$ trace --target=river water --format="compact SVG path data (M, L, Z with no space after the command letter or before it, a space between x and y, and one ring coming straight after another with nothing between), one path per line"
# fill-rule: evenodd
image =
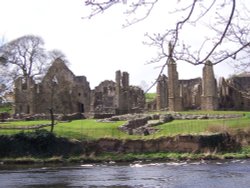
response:
M144 163L138 161L130 164L126 163L83 164L67 166L14 166L0 165L0 188L44 188L85 187L89 187L94 188L98 187L109 188L130 188L135 187L155 188L159 187L174 188L184 188L188 187L197 188L245 188L250 187L250 160L229 160L225 161L208 161L186 162L164 162L154 163L150 162Z

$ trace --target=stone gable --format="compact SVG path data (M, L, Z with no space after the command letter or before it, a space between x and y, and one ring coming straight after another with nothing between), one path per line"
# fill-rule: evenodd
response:
M54 108L54 113L63 114L69 114L78 112L83 113L100 113L119 114L142 111L144 109L145 99L143 90L138 87L132 86L129 85L129 74L126 72L117 71L116 76L116 82L107 80L104 81L92 91L85 76L75 76L73 72L69 69L61 59L56 59L48 70L41 83L36 84L32 78L18 78L15 82L15 113L35 114L40 113L48 114L50 108Z

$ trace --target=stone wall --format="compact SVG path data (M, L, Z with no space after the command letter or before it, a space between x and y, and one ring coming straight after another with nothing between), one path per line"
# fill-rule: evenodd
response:
M181 93L182 99L183 109L199 109L201 105L201 89L202 79L200 78L193 78L195 79L184 80L180 80Z
M219 105L221 109L240 110L250 110L250 103L249 94L248 94L250 90L250 75L248 74L242 74L235 76L228 79L220 78L219 87L219 97L220 95L219 101Z
M157 81L157 96L156 100L157 110L164 110L168 109L168 83L168 79L164 74L162 75L161 75Z
M136 113L141 112L144 110L145 102L145 97L144 92L140 87L134 86L129 85L129 74L126 72L117 71L116 74L116 105L116 114Z
M89 84L84 76L75 76L68 68L62 60L56 59L48 70L41 83L37 84L30 78L26 78L26 87L22 82L24 78L20 78L16 80L15 97L15 105L16 103L15 113L25 113L29 114L44 113L49 113L49 108L53 108L54 113L69 114L77 112L83 113L90 110L90 89ZM27 108L27 110L24 109Z
M145 98L143 90L136 86L129 85L129 74L126 72L116 71L116 82L108 80L104 81L91 92L89 84L85 76L75 76L73 73L65 64L61 59L56 59L45 75L40 83L35 83L32 78L18 78L15 83L15 113L19 114L23 113L27 114L48 113L50 108L53 108L54 113L63 114L70 114L78 112L80 113L105 114L119 114L141 112L144 110Z
M202 88L201 105L201 109L204 110L217 110L218 108L218 98L217 85L216 80L214 76L213 67L212 63L209 61L207 61L203 69L203 73Z
M21 77L16 80L15 81L15 91L14 89L15 97L15 112L18 113L27 113L27 114L36 112L36 99L34 93L36 93L38 88L33 79L25 77Z
M182 111L182 110L195 109L210 110L214 110L218 109L218 96L217 85L213 70L213 66L211 62L207 61L203 69L203 78L197 78L185 80L179 80L178 75L176 62L170 58L168 60L168 77L161 75L157 81L157 96L156 98L157 110Z
M178 74L176 66L176 62L173 59L169 58L168 63L168 97L169 111L179 111L183 110L182 97L181 99L180 92L180 87L179 83Z
M102 82L95 88L96 89L92 92L91 107L91 112L99 114L104 112L106 113L115 114L116 108L116 83L112 81L107 80Z

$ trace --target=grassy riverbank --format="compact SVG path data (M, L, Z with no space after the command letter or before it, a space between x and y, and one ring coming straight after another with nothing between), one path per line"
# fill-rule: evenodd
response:
M142 140L156 139L161 137L191 134L195 135L208 134L222 132L227 132L236 133L240 131L245 131L250 136L250 113L242 112L232 112L228 111L224 112L220 111L212 112L193 111L184 113L191 114L246 114L243 117L235 119L223 119L183 120L177 120L161 125L154 127L158 130L154 134L146 136L134 135L129 135L119 130L118 127L125 123L125 121L109 122L102 122L92 119L77 120L69 122L57 122L54 129L54 136L57 138L62 138L82 141L91 141L106 138L110 138L124 140L124 139L131 140L137 139ZM77 163L100 162L107 162L111 161L120 162L125 162L141 160L144 161L151 160L155 161L160 160L182 160L233 159L241 159L250 158L250 147L244 147L235 153L185 153L168 152L150 153L107 153L97 154L95 153L70 156L62 155L50 157L34 157L32 154L22 155L26 157L14 157L0 158L0 164L8 164L13 163L17 164L38 163ZM30 133L27 138L31 140L39 138L41 140L46 142L39 142L39 147L47 151L47 144L48 139L43 136L49 136L52 140L56 138L46 133L40 131L40 134L36 135L34 130L1 129L0 130L0 135L9 135L15 137L16 134L19 134L18 139L25 138L23 134ZM18 121L1 123L0 127L27 127L42 124L47 124L51 122L46 120L44 121ZM2 145L1 150L6 149L7 151L6 145ZM50 131L50 126L42 129ZM34 152L37 146L37 144L33 148ZM20 141L17 144L22 144ZM58 147L57 144L54 149Z
M243 112L221 111L203 112L205 111L190 111L181 113L188 114L220 114L218 115L227 114L246 114L243 117L234 119L214 119L192 120L177 120L154 127L157 130L154 134L146 136L133 135L129 135L119 130L118 127L125 123L125 121L109 122L99 122L93 119L76 120L69 122L59 122L55 125L54 132L56 136L60 136L72 139L83 140L96 140L102 138L132 139L151 139L158 138L164 136L174 136L180 134L207 134L216 132L227 131L234 131L240 129L250 129L250 117L249 113ZM37 125L50 123L50 121L47 120L43 121L22 121L1 123L0 127L27 127ZM32 130L3 129L0 129L0 135L10 135L15 134L21 131L27 132L34 131ZM50 130L50 127L47 127L46 130Z
M122 162L143 161L147 162L152 161L185 161L189 160L193 161L202 160L214 160L237 159L250 159L250 147L243 147L239 152L235 153L180 153L170 152L148 153L130 153L124 154L120 153L104 153L97 155L93 153L87 156L85 155L65 157L59 156L55 156L47 158L26 157L10 158L0 158L0 165L9 164L57 164L80 163L92 163L115 162Z

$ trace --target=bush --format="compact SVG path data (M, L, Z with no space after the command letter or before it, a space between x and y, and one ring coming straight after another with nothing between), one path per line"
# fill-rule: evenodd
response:
M42 130L38 130L31 132L20 132L16 134L12 135L0 135L0 157L38 157L66 156L71 154L74 155L78 155L85 151L85 147L83 147L82 143L78 141L74 141L63 138L57 137L52 133L46 130L40 129Z
M13 139L16 144L15 149L15 154L19 155L21 154L28 155L26 154L37 155L44 155L46 156L51 154L52 152L53 154L53 148L55 147L56 139L55 135L47 130L41 129L42 130L37 130L33 132L21 132L14 135L9 139Z

